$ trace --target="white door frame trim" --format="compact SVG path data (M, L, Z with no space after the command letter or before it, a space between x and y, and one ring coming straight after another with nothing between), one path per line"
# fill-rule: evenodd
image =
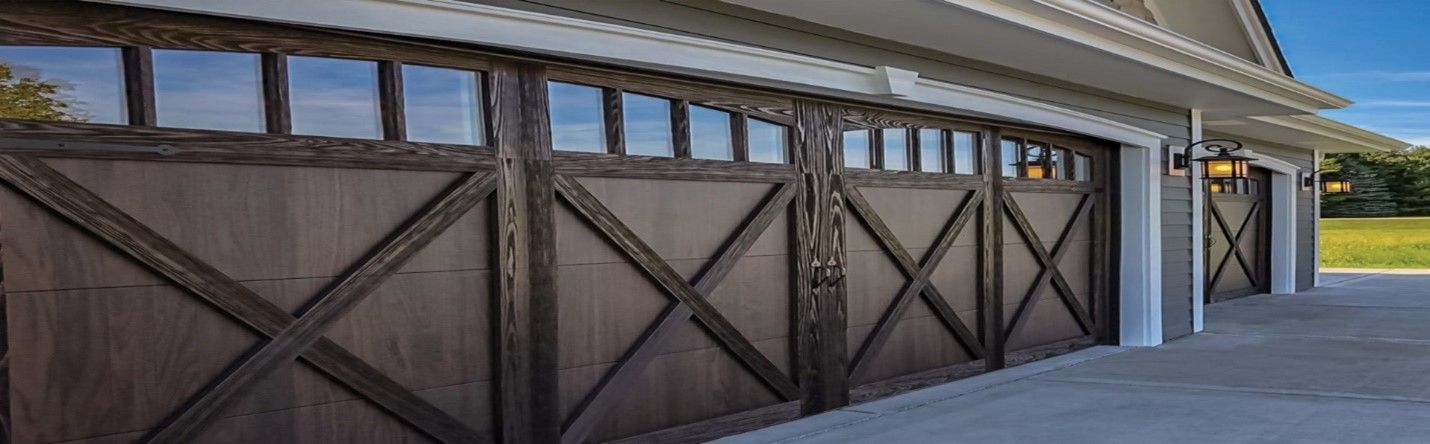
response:
M968 113L1042 125L1120 143L1121 177L1120 317L1121 345L1152 346L1162 342L1161 307L1161 216L1159 150L1166 135L1078 111L994 91L922 78L890 88L886 68L881 82L881 69L768 49L594 21L449 0L89 0L94 2L117 4L463 42L592 60L804 92L955 113Z
M1295 220L1297 200L1297 194L1300 188L1298 183L1301 170L1293 164L1267 155L1258 154L1247 148L1246 155L1253 158L1252 165L1270 170L1271 174L1269 186L1270 196L1269 203L1271 208L1270 225L1271 244L1270 251L1271 273L1269 285L1271 294L1291 294L1296 292L1297 225Z

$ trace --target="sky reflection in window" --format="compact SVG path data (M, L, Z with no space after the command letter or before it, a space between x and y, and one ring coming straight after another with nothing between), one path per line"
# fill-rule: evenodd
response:
M157 120L158 126L252 132L264 132L264 119L260 55L244 53L175 50L153 50L153 63Z
M788 127L751 118L748 121L747 130L749 145L749 161L768 163L788 163Z
M844 166L854 168L870 168L870 130L851 130L843 132L842 138L844 158Z
M553 147L557 150L601 153L606 151L606 146L603 119L603 107L602 92L600 88L560 82L548 82L549 104L549 112Z
M673 140L670 115L671 105L669 100L632 93L622 93L622 108L626 150L626 154L669 157L673 156Z
M691 154L695 159L734 160L734 150L731 135L731 115L727 112L692 104L689 109L691 140Z
M406 128L408 140L424 142L479 145L484 144L484 123L481 105L481 87L477 73L471 71L408 65L403 65L404 108L406 113Z
M296 134L375 139L382 137L379 102L377 88L377 62L367 61L293 56L288 58L289 84L291 107L292 132Z
M19 46L0 46L0 64L5 78L0 78L0 84L15 85L26 95L23 101L12 100L0 105L0 118L120 124L127 123L123 74L119 48L105 48Z

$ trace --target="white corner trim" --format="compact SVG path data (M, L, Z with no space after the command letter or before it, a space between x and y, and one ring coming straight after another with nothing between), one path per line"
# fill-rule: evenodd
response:
M890 102L871 79L876 77L875 68L726 42L586 20L449 0L91 0L95 2L139 6L189 12L471 43L637 66L650 69L749 83L811 93ZM1136 146L1158 146L1165 135L1064 108L990 91L928 79L917 79L911 92L892 103L957 112L961 111L1047 126Z
M1189 162L1190 166L1187 173L1191 178L1191 204L1192 288L1191 294L1192 320L1192 333L1204 331L1205 321L1205 302L1206 268L1204 196L1202 183L1200 179L1201 169L1201 162ZM1189 113L1191 138L1193 142L1204 140L1202 109L1192 109Z
M1297 223L1295 219L1299 176L1296 172L1284 173L1279 171L1271 175L1270 186L1271 197L1270 202L1272 214L1270 223L1271 245L1270 257L1271 263L1270 290L1272 294L1291 294L1296 292Z
M901 69L888 66L877 66L874 72L874 88L877 94L886 96L901 97L913 94L916 82L919 77L919 72Z
M1161 172L1159 153L1155 148L1124 145L1120 150L1120 224L1119 305L1120 344L1126 346L1154 346L1163 343L1162 304Z

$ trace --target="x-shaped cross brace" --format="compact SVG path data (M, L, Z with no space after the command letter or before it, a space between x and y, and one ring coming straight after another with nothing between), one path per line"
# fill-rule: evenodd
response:
M256 352L244 356L222 376L201 391L146 438L150 442L189 442L251 382L299 357L417 429L443 442L488 443L487 439L458 420L415 395L330 340L321 337L324 330L377 287L411 257L495 188L492 175L471 173L448 190L324 292L298 319L189 253L35 158L0 155L0 177L29 197L233 317L269 339Z
M909 280L884 313L851 362L850 378L855 381L869 368L872 357L883 347L898 320L911 303L914 295L922 295L937 316L950 331L969 354L981 359L985 353L977 339L958 317L956 313L930 281L931 274L951 248L960 231L974 215L984 196L982 189L971 191L945 225L935 242L934 246L925 256L921 263L915 263L912 257L860 192L854 186L847 186L846 198L858 216L880 242L885 251L889 253Z
M1094 332L1093 322L1058 268L1061 259L1068 249L1072 239L1091 209L1093 201L1089 195L1083 196L1069 221L1064 227L1051 255L1046 251L1041 240L1012 195L1004 192L1005 209L1030 251L1039 263L1041 269L1020 304L1006 330L1004 339L1010 338L1024 326L1036 303L1038 293L1050 283L1054 286L1055 291L1075 318L1079 326L1086 335Z
M1224 237L1230 241L1229 249L1219 261L1211 282L1208 286L1208 293L1213 292L1223 275L1228 261L1234 256L1243 270L1245 275L1253 286L1258 286L1258 280L1253 268L1241 249L1241 241L1252 221L1260 209L1260 202L1253 202L1245 217L1241 222L1234 234L1217 205L1213 202L1208 206L1211 210L1213 217Z
M682 324L693 316L714 338L785 401L799 399L798 387L740 334L738 330L709 303L708 298L738 261L793 198L797 189L794 184L781 184L763 203L758 211L746 220L691 285L653 250L575 179L567 176L556 176L556 190L564 200L652 278L674 301L642 335L584 401L563 430L562 442L583 442L603 418L622 398L661 348L661 344Z

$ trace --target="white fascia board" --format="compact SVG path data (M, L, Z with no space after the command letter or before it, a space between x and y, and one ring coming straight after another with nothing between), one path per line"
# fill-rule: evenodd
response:
M1255 97L1311 112L1318 109L1343 108L1350 105L1351 101L1195 40L1131 16L1096 2L1084 0L941 0L948 3L1081 44L1191 78L1200 79Z
M1283 70L1282 60L1271 40L1271 30L1264 27L1261 18L1252 2L1258 0L1230 0L1238 19L1241 23L1247 37L1261 64L1267 68L1282 74L1290 74Z
M1298 116L1255 116L1247 118L1254 120L1296 130L1335 140L1347 145L1345 151L1378 151L1387 152L1399 150L1409 147L1410 143L1396 139L1317 115L1300 115ZM1340 152L1333 149L1324 152Z
M1145 148L1159 147L1164 135L1092 115L987 90L920 78L911 93L894 100L880 96L888 86L879 85L876 68L718 41L554 15L448 0L89 0L95 2L143 7L471 43L634 65L640 67L778 87L793 90L952 111L962 111L1042 125Z

